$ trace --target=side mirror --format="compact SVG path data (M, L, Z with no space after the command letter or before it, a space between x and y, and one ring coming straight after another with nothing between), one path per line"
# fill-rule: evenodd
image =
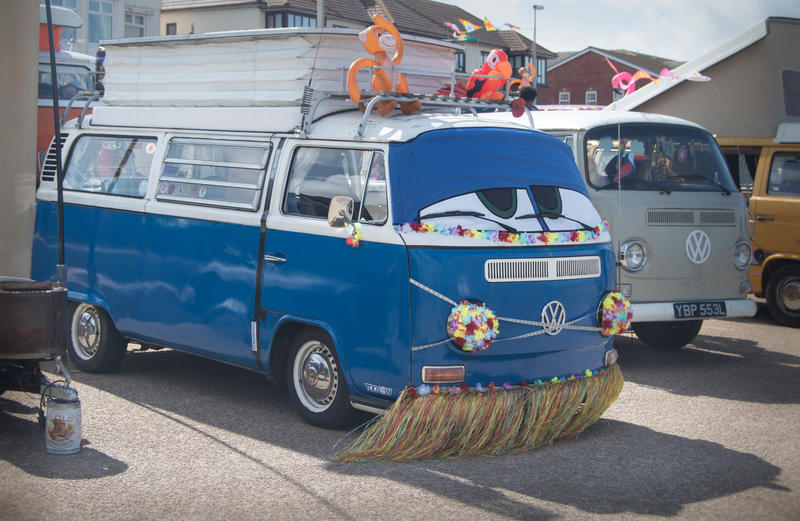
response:
M353 208L354 204L352 198L347 196L336 196L331 199L328 212L328 225L335 228L344 228L352 223Z

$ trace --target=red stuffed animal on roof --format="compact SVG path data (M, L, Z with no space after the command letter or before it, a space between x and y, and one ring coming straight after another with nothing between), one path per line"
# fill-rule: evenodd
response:
M506 96L501 90L513 72L505 52L499 49L494 49L489 54L480 69L474 69L467 83L458 82L453 89L452 95L462 97L476 98L494 100L502 100ZM450 84L436 92L441 95L450 95ZM490 77L479 77L474 75L488 76Z

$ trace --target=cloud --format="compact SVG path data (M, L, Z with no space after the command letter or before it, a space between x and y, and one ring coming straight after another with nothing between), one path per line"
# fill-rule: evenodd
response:
M546 8L537 13L537 43L555 52L580 50L588 46L613 49L625 49L672 59L689 60L721 44L769 16L784 16L800 18L800 3L795 0L733 0L723 3L688 0L598 0L590 2L581 0L565 0L554 2L534 0ZM498 27L507 22L526 28L523 32L528 38L532 38L533 16L532 2L528 0L509 0L487 7L486 0L439 0L460 7L480 18L486 16Z

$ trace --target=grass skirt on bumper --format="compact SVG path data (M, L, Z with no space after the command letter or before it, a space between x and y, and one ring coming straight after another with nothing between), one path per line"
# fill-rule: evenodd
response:
M572 377L566 380L485 392L476 391L419 395L413 387L404 390L393 405L365 429L360 436L335 459L341 462L353 462L373 460L409 461L425 459L456 459L478 455L497 455L519 453L547 445L557 440L576 436L597 420L619 395L624 382L621 370L615 365L590 377Z

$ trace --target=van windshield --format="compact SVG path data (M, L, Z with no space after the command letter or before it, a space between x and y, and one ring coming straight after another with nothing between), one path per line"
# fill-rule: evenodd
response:
M92 72L89 68L77 65L57 64L57 79L56 84L59 100L69 100L81 91L91 90L93 86L93 76ZM52 96L53 82L49 63L44 64L40 62L38 73L38 98L50 100Z
M669 192L674 191L715 191L730 193L737 190L723 157L711 134L697 128L668 125L640 124L607 125L587 131L584 142L586 173L590 185L596 189L644 190Z

